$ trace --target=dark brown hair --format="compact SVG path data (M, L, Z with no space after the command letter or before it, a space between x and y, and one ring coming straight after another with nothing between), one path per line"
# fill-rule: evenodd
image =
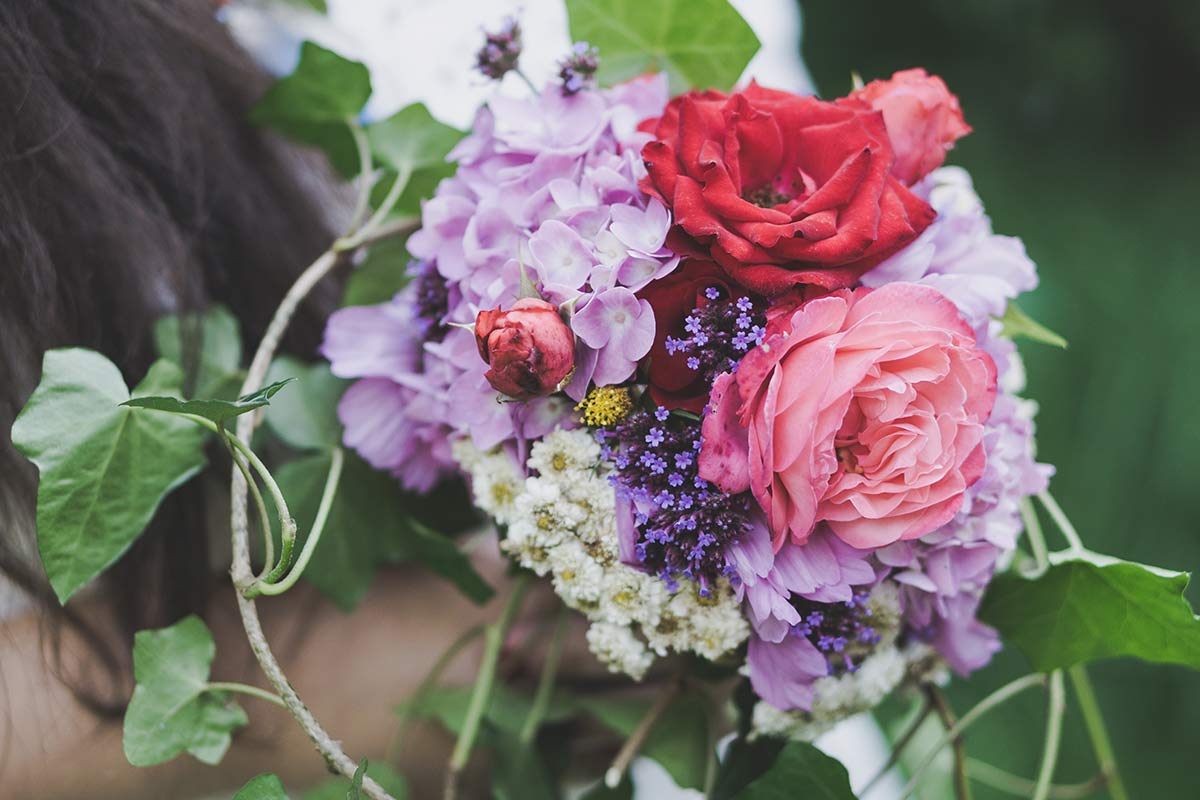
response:
M108 682L73 686L97 710L116 710L125 699L129 645L137 629L162 626L203 607L211 581L202 486L195 481L168 498L144 535L99 583L121 637L99 637L50 593L32 546L36 472L10 445L10 424L38 382L43 351L65 345L95 348L113 360L133 384L153 361L152 324L161 315L224 303L240 321L245 342L256 341L290 282L331 240L324 216L305 190L300 159L246 121L248 110L267 81L215 19L211 0L0 0L0 195L0 571L47 611L48 631L56 634L66 622L89 639ZM303 355L314 353L333 287L323 287L301 312L284 347Z

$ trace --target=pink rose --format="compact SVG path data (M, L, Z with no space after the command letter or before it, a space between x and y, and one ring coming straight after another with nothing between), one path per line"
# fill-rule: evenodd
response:
M991 358L976 346L974 334L951 301L933 288L895 282L876 289L844 290L800 304L790 315L777 316L769 323L767 340L744 356L736 372L720 375L713 388L710 413L704 418L699 474L729 493L751 490L767 515L776 552L788 538L803 545L818 521L826 521L836 535L851 546L868 549L922 536L949 522L961 506L964 490L979 478L984 468L983 425L991 413L996 391L996 368Z
M491 386L501 393L520 400L552 394L569 378L574 369L574 337L553 304L535 298L519 299L507 312L499 309L480 311L475 326L476 342L481 358L492 367L484 375Z
M958 139L971 132L971 127L964 120L957 97L950 93L941 77L927 75L924 69L916 68L895 73L890 80L873 81L850 95L848 101L858 101L881 112L896 156L890 174L903 183L911 185L944 163L946 153Z

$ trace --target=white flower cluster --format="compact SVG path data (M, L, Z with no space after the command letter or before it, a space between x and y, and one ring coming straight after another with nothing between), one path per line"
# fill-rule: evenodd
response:
M661 580L619 561L614 491L607 478L610 469L600 461L600 448L586 429L557 430L532 445L527 465L531 476L525 479L507 451L481 452L467 439L456 443L453 454L470 477L477 505L508 529L501 547L537 575L551 575L554 589L567 605L586 614L592 624L586 637L593 652L613 670L641 679L656 657L688 650L709 659L718 659L740 645L749 636L749 626L729 585L721 585L708 597L701 597L694 586L686 582L672 594Z
M883 701L912 671L913 665L927 671L931 650L925 645L898 646L896 640L901 627L901 614L898 591L894 582L884 581L874 588L868 601L872 622L882 638L856 669L829 675L813 682L814 698L810 711L785 711L760 700L753 709L752 729L756 735L779 736L810 741L830 729L841 720L873 708Z

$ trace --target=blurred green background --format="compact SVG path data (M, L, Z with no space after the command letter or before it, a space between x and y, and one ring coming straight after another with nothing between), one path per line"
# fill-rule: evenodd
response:
M869 0L801 1L804 20L802 54L822 95L835 97L849 90L851 69L869 80L917 65L944 77L976 131L958 144L949 161L970 169L998 233L1020 235L1039 267L1042 285L1021 303L1027 311L1071 341L1067 352L1023 342L1031 396L1039 400L1039 456L1059 467L1051 489L1093 549L1170 568L1200 571L1200 309L1200 3L1195 0L1092 0L909 0L904 3ZM1092 671L1132 798L1200 798L1200 674L1124 660L1096 665ZM970 754L1023 776L1035 776L1042 742L1043 700L1033 693L981 722L967 737ZM1007 651L968 685L954 684L950 696L959 710L1028 669L1020 655ZM1094 762L1076 710L1070 707L1058 782L1083 781L1094 775ZM975 783L977 799L1010 797ZM1200 607L1200 584L1192 584L1188 597Z

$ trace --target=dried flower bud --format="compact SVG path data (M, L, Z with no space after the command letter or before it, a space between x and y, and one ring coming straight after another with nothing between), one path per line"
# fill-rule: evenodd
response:
M559 77L562 82L562 91L564 95L572 95L586 88L593 88L595 84L595 75L599 66L599 60L598 51L586 42L576 42L573 46L571 54L559 63L560 68Z
M508 17L499 31L492 33L485 32L485 43L476 55L476 69L491 80L500 80L507 73L516 69L522 48L521 30L518 21L513 17Z

